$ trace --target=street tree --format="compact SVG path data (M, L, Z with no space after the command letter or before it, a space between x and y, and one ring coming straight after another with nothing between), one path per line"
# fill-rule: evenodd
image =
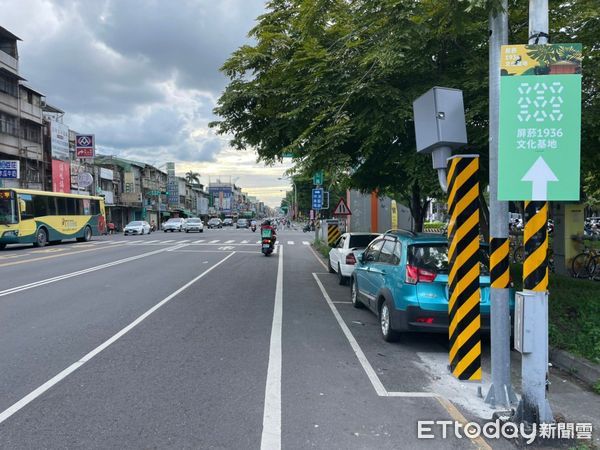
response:
M221 69L231 80L214 111L221 119L211 124L220 133L232 136L232 145L239 149L254 148L260 159L269 164L281 160L284 154L292 154L296 173L309 174L318 169L325 169L337 184L396 197L410 208L416 227L420 229L429 198L441 196L429 158L416 155L411 101L435 85L458 88L464 91L469 144L463 151L481 154L481 187L485 189L488 176L488 141L487 34L489 9L499 7L497 1L421 0L272 0L250 35L255 43L237 49ZM519 42L526 42L526 4L512 0L511 5L511 36ZM579 29L590 28L586 21L592 17L593 0L554 2L574 13L577 5L588 5L587 12L579 12ZM597 105L594 81L584 93L585 100ZM556 27L564 32L567 22L566 16L556 17ZM593 32L578 34L593 44Z

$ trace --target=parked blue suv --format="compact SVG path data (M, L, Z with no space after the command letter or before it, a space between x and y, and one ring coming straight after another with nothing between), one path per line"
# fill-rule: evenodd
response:
M425 233L416 233L400 230L394 230L386 233L372 242L359 257L351 281L351 297L353 305L358 308L366 306L380 318L380 327L383 338L387 341L397 340L400 333L408 331L448 332L448 275L449 271L448 252L448 241L445 236ZM481 324L483 330L489 330L489 287L490 283L488 258L486 247L481 248Z

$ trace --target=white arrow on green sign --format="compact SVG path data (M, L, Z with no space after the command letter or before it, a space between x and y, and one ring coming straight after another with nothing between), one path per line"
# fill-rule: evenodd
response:
M501 78L499 151L498 158L498 200L526 200L555 201L579 200L580 186L581 79L580 64L576 59L562 61L561 57L570 58L571 53L565 52L560 43L546 46L503 46L502 54L507 58L511 56L514 63L503 61L503 74ZM572 45L568 45L567 51L576 51ZM524 64L530 68L517 65Z

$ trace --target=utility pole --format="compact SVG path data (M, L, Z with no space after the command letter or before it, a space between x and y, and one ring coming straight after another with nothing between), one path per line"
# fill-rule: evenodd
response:
M515 315L524 319L522 347L529 345L530 349L522 348L522 398L516 412L516 421L531 423L546 423L555 421L546 395L548 368L548 284L547 251L548 244L546 227L548 216L548 202L536 200L525 202L525 219L524 242L526 254L523 271L523 292L518 294L522 298L517 298L517 309L523 309ZM529 0L529 44L547 44L549 27L548 14L548 0ZM528 345L524 339L529 339Z
M498 201L498 152L501 46L508 43L508 0L502 0L502 11L490 13L489 60L489 167L490 215L491 261L492 283L490 292L491 308L490 314L491 340L491 386L485 400L488 404L508 407L517 400L511 383L510 341L511 329L509 299L509 249L508 202Z

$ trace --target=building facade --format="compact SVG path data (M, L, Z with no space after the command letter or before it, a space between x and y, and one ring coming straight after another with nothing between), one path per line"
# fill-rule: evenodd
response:
M19 73L18 37L0 26L0 160L18 161L19 170L19 178L2 178L0 181L4 187L19 187L35 189L46 189L46 174L49 162L46 158L43 147L43 122L42 107L45 96L23 83L26 81Z

